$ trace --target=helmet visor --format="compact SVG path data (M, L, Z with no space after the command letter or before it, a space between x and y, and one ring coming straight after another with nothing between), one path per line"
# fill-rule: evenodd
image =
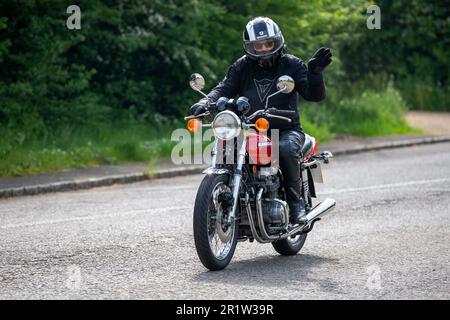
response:
M282 36L278 36L276 37L272 37L260 40L252 41L244 41L244 45L246 53L256 57L264 57L271 56L281 48L283 44Z

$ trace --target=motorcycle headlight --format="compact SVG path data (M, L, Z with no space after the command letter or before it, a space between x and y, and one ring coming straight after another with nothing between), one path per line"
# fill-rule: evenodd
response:
M216 115L212 123L212 127L215 135L220 139L225 140L229 140L234 138L238 136L241 130L241 122L238 116L234 113L228 110L223 111Z

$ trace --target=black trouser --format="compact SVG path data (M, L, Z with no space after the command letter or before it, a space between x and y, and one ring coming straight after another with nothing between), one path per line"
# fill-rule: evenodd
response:
M305 136L302 132L295 130L284 130L280 132L279 139L279 151L280 167L283 174L284 182L284 187L286 191L287 201L296 201L300 200L301 194L301 180L300 163L303 155L301 153L302 147L305 141Z

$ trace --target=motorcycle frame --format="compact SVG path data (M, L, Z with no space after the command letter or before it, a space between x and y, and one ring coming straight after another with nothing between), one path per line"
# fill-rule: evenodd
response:
M245 159L246 153L247 132L252 126L242 121L241 125L243 130L243 135L242 144L238 147L239 151L235 168L233 172L227 169L217 168L217 157L219 140L215 135L215 140L211 152L211 167L205 170L203 173L208 174L226 174L232 177L232 182L230 185L233 196L233 204L228 213L227 224L235 223L236 219L236 211L238 203L240 187L242 179L242 171ZM290 229L288 228L289 222L289 210L286 204L281 200L282 204L285 208L285 224L284 226L285 232L278 235L269 235L266 229L263 219L263 214L261 204L263 188L259 188L257 192L256 200L256 221L254 220L249 200L248 192L246 195L245 202L245 207L252 235L257 242L264 243L268 243L283 239L307 229L310 230L310 226L298 226ZM308 179L308 183L314 185L314 183ZM260 229L261 234L258 233L256 226ZM307 170L301 167L302 172Z

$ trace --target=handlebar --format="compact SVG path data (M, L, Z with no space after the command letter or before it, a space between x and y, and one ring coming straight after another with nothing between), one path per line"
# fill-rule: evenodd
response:
M296 111L292 110L285 110L273 108L270 108L266 111L273 115L283 116L287 117L291 117L296 115Z
M201 114L196 115L192 115L184 117L184 120L188 120L201 117L205 116L210 115L210 112L206 112Z
M270 108L265 111L263 110L258 110L248 117L247 118L248 120L252 120L254 118L259 115L261 116L265 116L269 118L275 118L283 120L290 122L292 122L291 116L295 116L296 112L293 110L285 110L273 108ZM197 118L210 115L212 113L208 111L207 112L197 115L192 115L184 117L184 120L189 120L195 118Z
M184 120L189 120L195 118L197 118L210 115L211 113L212 115L212 109L214 109L210 106L215 106L216 104L216 102L212 102L208 101L207 104L208 111L207 111L204 113L197 115L192 115L184 117Z
M266 114L267 117L271 118L275 118L283 120L290 122L292 122L292 119L288 117L281 116L269 114Z
M289 122L293 122L292 121L291 117L295 116L296 112L293 110L285 110L273 108L269 108L266 110L258 110L256 111L246 119L251 120L254 118L259 115L261 116L265 116L271 118L275 118L284 120Z

